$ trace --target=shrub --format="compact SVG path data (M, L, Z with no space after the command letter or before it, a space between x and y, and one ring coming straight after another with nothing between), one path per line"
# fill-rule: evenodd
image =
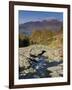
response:
M19 47L25 47L30 45L29 38L30 37L25 36L27 35L21 34L19 36Z
M54 39L52 37L54 36L54 32L47 30L40 30L42 31L38 30L33 30L33 31L30 37L30 44L42 44L46 45L50 44L50 42Z

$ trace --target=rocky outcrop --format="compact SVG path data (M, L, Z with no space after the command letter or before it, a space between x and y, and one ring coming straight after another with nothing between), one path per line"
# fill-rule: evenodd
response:
M47 57L46 61L47 60L51 61L54 60L58 61L63 59L63 53L62 48L55 49L49 48L47 47L49 46L39 45L31 45L31 46L23 48L19 48L19 61L20 67L25 66L25 67L29 66L28 59L27 57L30 57L30 53L37 56L37 55L43 51L44 49L46 52L44 54L45 57Z
M63 76L63 64L59 64L59 65L47 68L49 70L53 72L50 73L51 77L56 77Z

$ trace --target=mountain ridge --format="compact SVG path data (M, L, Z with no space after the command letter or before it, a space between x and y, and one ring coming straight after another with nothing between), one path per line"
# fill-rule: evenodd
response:
M34 29L37 30L41 30L46 29L54 31L59 31L61 28L63 24L63 22L56 19L51 19L53 20L48 20L36 21L32 21L21 24L19 24L19 32L22 33L31 33Z

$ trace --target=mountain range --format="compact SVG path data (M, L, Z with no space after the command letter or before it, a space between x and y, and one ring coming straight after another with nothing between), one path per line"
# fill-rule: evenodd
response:
M61 30L62 25L63 27L63 22L55 19L51 19L53 20L48 20L36 21L32 21L21 24L19 24L19 33L31 34L33 30L44 30L42 29L46 30L57 31Z

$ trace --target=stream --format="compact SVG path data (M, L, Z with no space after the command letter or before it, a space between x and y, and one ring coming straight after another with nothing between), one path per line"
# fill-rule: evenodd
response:
M36 60L38 62L31 61L30 68L28 69L33 68L34 71L35 69L35 72L29 72L25 74L26 73L22 74L20 72L19 77L19 79L24 79L37 78L47 78L45 77L49 78L47 77L53 77L49 74L53 72L52 71L47 69L50 67L56 66L61 63L63 62L54 62L56 61L49 63L51 62L49 62L45 60L47 58L43 56L42 56L40 57Z

